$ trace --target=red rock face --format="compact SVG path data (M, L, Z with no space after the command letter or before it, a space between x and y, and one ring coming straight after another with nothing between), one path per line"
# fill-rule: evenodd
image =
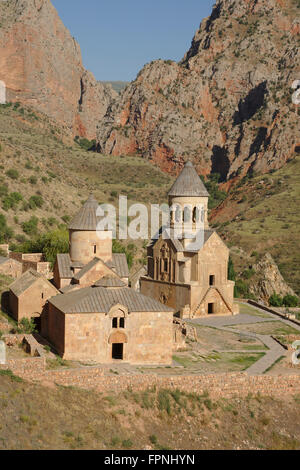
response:
M64 26L50 0L13 0L9 2L0 2L0 79L6 83L8 101L17 101L35 108L53 118L60 124L66 126L73 135L80 135L93 139L96 134L96 124L103 117L112 98L113 94L110 89L97 82L92 74L85 71L82 65L80 47Z
M300 78L299 25L299 0L218 0L210 17L204 20L193 38L191 47L179 64L169 61L155 61L145 67L115 102L99 126L97 137L98 147L102 153L124 154L135 147L137 151L157 164L165 171L176 173L184 160L192 159L200 173L220 172L223 181L236 181L247 173L262 173L281 167L298 152L300 139L299 110L292 102L292 82Z

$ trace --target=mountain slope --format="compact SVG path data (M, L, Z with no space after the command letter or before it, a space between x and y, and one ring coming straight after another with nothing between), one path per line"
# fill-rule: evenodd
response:
M228 245L242 248L243 252L233 250L232 255L237 272L243 271L253 267L259 257L263 256L266 252L270 252L278 265L283 276L296 293L300 296L300 273L299 269L300 259L299 207L300 201L300 155L281 168L267 175L244 179L229 191L227 199L211 212L210 219L212 226L216 228ZM251 277L250 284L255 280Z
M0 2L0 80L6 84L7 101L20 102L45 113L67 129L74 135L79 135L91 139L95 138L97 122L102 119L111 101L116 95L110 86L97 82L92 73L85 70L82 64L81 54L79 45L64 26L50 0L11 0Z
M220 173L223 182L250 173L263 173L280 167L293 158L300 147L299 110L292 102L292 82L299 78L300 68L299 36L300 30L300 5L298 0L218 0L210 17L204 20L194 38L190 49L180 63L159 60L146 65L136 78L110 107L104 119L99 124L97 137L98 149L102 153L115 155L139 153L155 162L165 171L177 172L186 158L192 158L201 174Z

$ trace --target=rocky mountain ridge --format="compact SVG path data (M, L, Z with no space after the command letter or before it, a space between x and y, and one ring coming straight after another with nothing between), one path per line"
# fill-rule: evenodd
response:
M177 174L186 159L192 159L200 174L219 173L223 182L236 180L247 174L264 173L281 167L300 151L299 109L292 101L292 83L300 77L300 54L299 44L300 22L300 5L298 0L217 0L210 17L203 20L193 39L191 47L180 63L158 60L146 65L137 77L109 107L104 119L99 123L97 135L98 152L115 155L138 153L148 158L165 171Z
M6 89L7 101L18 102L36 109L54 119L74 136L78 135L92 139L96 137L96 124L101 120L113 98L117 95L110 85L104 85L96 80L92 73L85 70L82 64L80 47L60 19L50 0L10 0L0 2L0 80L5 83Z

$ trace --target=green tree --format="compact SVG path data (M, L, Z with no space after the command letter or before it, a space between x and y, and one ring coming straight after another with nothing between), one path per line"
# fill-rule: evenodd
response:
M236 275L232 258L230 257L229 256L228 269L228 279L234 281L236 280Z
M54 264L56 257L58 253L69 253L69 236L68 232L65 228L51 231L45 234L40 235L39 237L34 240L27 241L19 247L19 251L22 251L26 253L32 253L36 252L43 253L46 260Z

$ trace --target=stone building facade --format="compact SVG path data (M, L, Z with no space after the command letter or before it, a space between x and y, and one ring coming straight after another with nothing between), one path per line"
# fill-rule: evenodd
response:
M230 315L238 313L238 306L234 304L234 282L228 279L228 272L229 250L216 232L210 229L208 221L208 201L209 195L203 183L197 174L191 162L188 162L172 187L169 193L169 206L172 207L170 229L167 234L163 227L160 231L159 236L151 242L147 249L148 265L148 273L141 280L141 292L154 298L171 307L183 317L191 318L213 314ZM198 249L191 248L193 240L184 234L180 237L176 236L176 230L183 220L190 234L200 220L202 240Z
M100 287L94 286L73 291L67 294L59 295L49 300L49 306L47 317L43 319L43 328L49 340L62 357L69 360L82 360L106 363L117 361L123 361L133 364L171 364L172 360L173 328L173 310L150 298L140 294L127 287Z
M29 269L18 279L10 285L9 296L9 305L10 311L14 319L18 322L24 318L40 318L47 304L48 299L58 294L57 290L44 276L32 269Z

